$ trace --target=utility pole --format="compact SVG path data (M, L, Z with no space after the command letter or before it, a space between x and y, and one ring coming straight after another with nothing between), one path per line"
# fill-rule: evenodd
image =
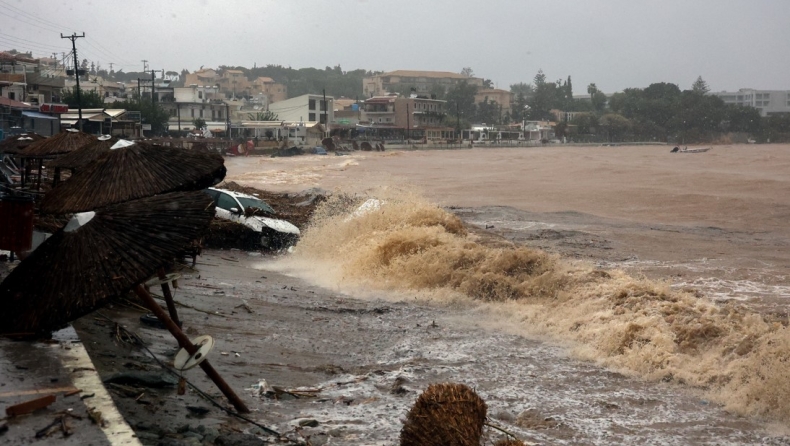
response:
M329 137L328 132L329 131L328 126L329 125L328 120L328 102L327 104L325 89L322 90L323 96L323 115L324 117L323 122L325 133L325 137Z
M142 61L144 65L144 69L143 72L147 72L148 71L148 67L147 64L148 60L140 60Z
M140 101L142 100L141 93L141 79L139 78L137 79L138 87L138 101Z
M110 68L110 72L114 71L113 70L113 65L115 64L110 62L109 64Z
M155 70L151 70L151 92L152 100L151 98L152 106L156 105L155 104Z
M74 67L76 84L76 95L78 106L78 120L79 130L82 131L83 130L81 97L79 79L79 73L78 60L76 46L76 39L86 37L84 32L79 36L74 33L70 36L64 36L61 32L61 38L69 39L72 43L74 63Z
M407 101L406 106L406 117L407 121L406 138L406 144L408 144L410 137L410 122L409 109L409 105Z

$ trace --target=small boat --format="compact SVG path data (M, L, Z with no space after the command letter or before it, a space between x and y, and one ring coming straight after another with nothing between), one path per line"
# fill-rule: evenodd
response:
M671 153L701 153L709 151L711 149L710 147L698 148L690 148L686 147L682 149L678 147L674 147L671 151Z

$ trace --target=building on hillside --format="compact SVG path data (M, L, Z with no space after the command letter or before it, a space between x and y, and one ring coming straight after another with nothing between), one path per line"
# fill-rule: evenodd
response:
M443 125L445 101L416 96L407 98L394 95L384 95L367 99L363 102L359 126L361 132L374 139L416 139L441 140L452 139L454 134L454 128Z
M769 115L790 113L790 90L757 90L756 89L741 89L737 92L710 92L709 94L719 97L727 104L746 106L750 106L755 108L759 111L761 116L765 117Z
M221 133L226 132L229 124L228 118L229 106L224 102L224 96L216 85L200 86L194 85L190 86L173 88L173 100L159 103L169 114L168 131L181 132L195 129L195 121L202 118L208 128L212 133Z
M412 88L418 95L428 95L440 87L446 91L463 81L479 87L483 87L483 78L468 77L459 73L438 71L424 71L398 70L371 76L363 79L363 94L368 98L394 93L409 94Z
M253 97L263 93L267 98L267 103L269 104L282 101L288 98L286 85L275 82L271 77L257 77L251 84L250 92Z
M279 121L304 122L318 122L325 125L334 121L334 109L333 98L327 96L325 104L323 95L313 94L306 94L297 97L269 104L269 111L275 113Z
M490 103L494 102L501 107L500 112L500 117L507 113L511 113L512 111L511 107L514 99L514 94L507 90L499 89L491 89L479 88L474 99L475 104L479 104L487 101Z
M219 75L214 69L202 69L186 74L184 78L184 86L188 87L192 85L201 86L213 86L219 83Z
M246 96L249 92L251 85L242 70L226 69L222 74L218 81L220 87L220 91L226 95L226 97L234 99Z

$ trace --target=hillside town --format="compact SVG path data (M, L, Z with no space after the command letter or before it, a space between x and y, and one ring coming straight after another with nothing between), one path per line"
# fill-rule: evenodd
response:
M251 69L205 68L193 71L144 70L134 82L113 81L109 71L84 68L75 69L69 58L33 58L32 53L0 52L0 128L6 135L29 130L48 137L65 128L80 128L90 133L135 138L167 137L171 138L206 137L237 141L253 141L256 147L271 146L273 141L299 146L315 146L328 136L340 140L370 140L390 144L441 145L456 142L503 145L525 145L552 142L668 142L711 138L730 133L741 141L777 138L787 130L783 118L790 114L790 91L742 89L737 92L711 92L701 79L695 88L721 103L721 118L672 132L672 124L650 116L623 116L635 89L611 94L598 91L592 83L588 95L572 95L570 80L550 83L540 71L532 84L515 84L508 90L493 87L491 80L476 77L470 68L459 72L400 70L389 72L367 72L355 97L334 96L325 88L292 97L287 84L268 76L250 77ZM661 100L680 95L679 88L655 83L645 91ZM693 113L700 115L717 104L700 104ZM75 93L78 80L84 105L76 103Z

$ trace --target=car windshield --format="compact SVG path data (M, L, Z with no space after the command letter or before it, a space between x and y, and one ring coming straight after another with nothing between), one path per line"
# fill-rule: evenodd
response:
M269 205L261 200L255 198L237 197L238 200L245 210L249 208L258 208L264 212L273 214L276 212Z

